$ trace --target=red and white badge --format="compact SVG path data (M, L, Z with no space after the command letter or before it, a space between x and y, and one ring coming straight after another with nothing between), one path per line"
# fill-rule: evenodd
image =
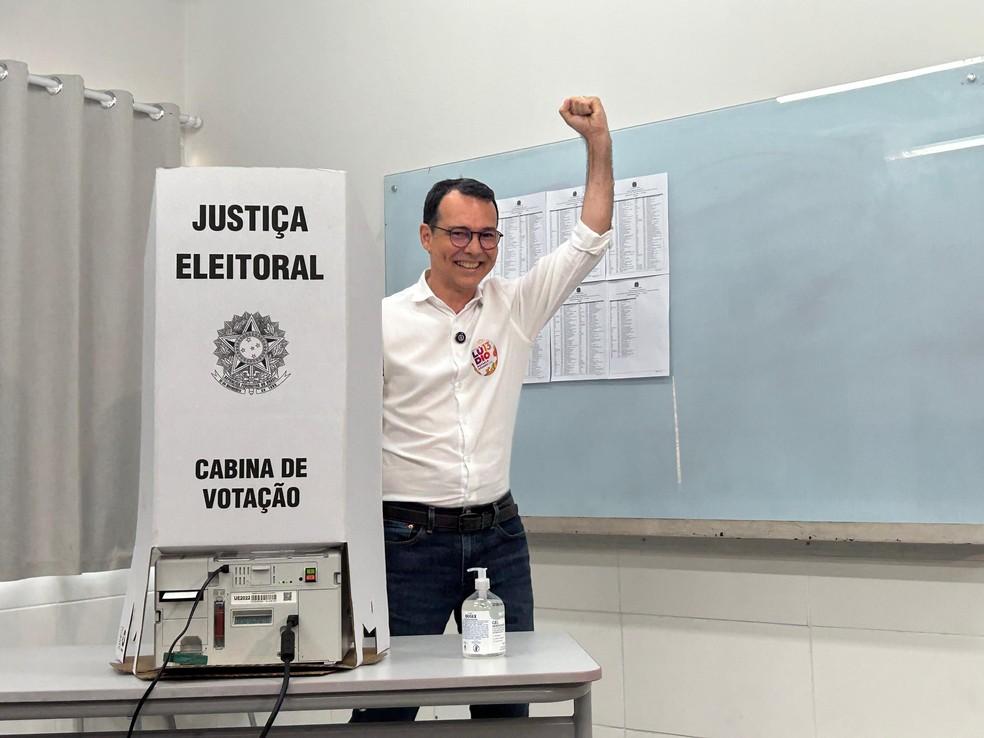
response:
M498 362L498 354L497 349L494 343L487 339L481 339L471 348L472 365L477 373L484 376L490 376L496 370Z

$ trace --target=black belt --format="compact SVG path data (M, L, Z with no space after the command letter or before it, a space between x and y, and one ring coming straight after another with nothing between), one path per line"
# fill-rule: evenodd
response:
M461 532L474 532L484 530L516 517L520 512L509 491L502 498L490 504L460 508L444 508L409 502L383 502L383 515L385 519L424 526L429 530L439 530Z

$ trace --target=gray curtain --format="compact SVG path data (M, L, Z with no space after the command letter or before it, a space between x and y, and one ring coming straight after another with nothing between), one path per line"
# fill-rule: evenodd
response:
M114 91L119 103L109 109L83 98L83 80L77 76L57 74L65 86L56 96L27 82L28 69L22 62L2 61L9 73L0 83L0 580L127 567L132 550L138 494L143 258L155 168L180 165L180 132L177 107L165 104L166 115L158 121L133 110L130 92Z

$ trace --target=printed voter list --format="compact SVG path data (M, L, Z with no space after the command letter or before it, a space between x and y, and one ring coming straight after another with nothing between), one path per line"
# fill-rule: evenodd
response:
M524 380L525 384L600 379L615 379L670 376L668 182L666 172L617 180L614 185L613 235L611 248L533 340ZM556 249L571 233L580 218L584 197L584 185L573 185L565 188L498 199L499 228L503 234L493 275L507 279L517 279L529 272L541 257Z

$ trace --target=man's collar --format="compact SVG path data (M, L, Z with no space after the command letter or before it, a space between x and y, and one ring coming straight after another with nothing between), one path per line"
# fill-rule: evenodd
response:
M410 299L417 303L426 301L431 298L443 303L432 291L426 279L429 270L425 269L418 280L413 286L410 292ZM477 285L476 292L469 304L473 302L482 300L484 288L488 278L488 276Z
M435 297L427 282L426 277L428 270L424 270L417 282L412 288L410 293L410 297L413 302L423 302L431 297Z

